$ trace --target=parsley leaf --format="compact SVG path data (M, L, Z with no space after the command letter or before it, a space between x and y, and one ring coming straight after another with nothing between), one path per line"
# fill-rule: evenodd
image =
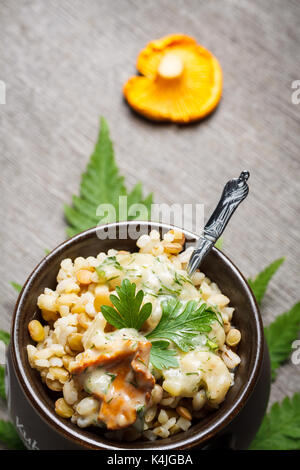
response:
M169 344L167 341L157 341L153 342L150 354L150 361L153 367L160 370L179 367L179 364L176 358L176 351L167 349Z
M198 332L206 333L212 330L210 324L214 321L219 321L215 312L205 304L203 304L199 307L197 307L197 301L188 301L185 306L181 301L171 297L170 299L162 302L162 316L157 326L151 332L146 335L146 338L151 340L156 339L165 339L174 343L183 351L187 352L194 347L193 343L193 339L197 336Z
M0 397L4 400L6 400L5 385L5 370L3 366L0 366Z
M23 450L26 448L25 447L20 438L15 428L12 423L8 421L0 420L0 441L4 443L9 449L16 450Z
M0 341L2 341L6 344L4 345L8 345L10 340L10 334L2 330L0 330Z
M124 279L120 287L116 287L118 297L115 295L110 295L110 299L115 308L103 305L101 311L105 319L112 325L119 329L124 328L136 328L138 331L150 315L152 310L152 304L149 302L141 306L144 296L143 290L139 290L135 296L136 288L136 284L132 283L127 279Z
M270 354L271 362L272 379L274 380L276 376L276 371L280 364L288 359L292 351L291 346L292 342L297 339L300 329L300 301L288 311L277 317L270 325L265 328L265 335L268 345Z
M275 403L272 407L269 413L265 416L261 426L250 447L251 450L291 450L300 449L300 394L296 394L291 398L287 397L280 403Z
M285 258L281 258L276 260L268 266L261 272L256 276L254 280L248 279L248 282L257 300L258 304L260 304L263 298L269 283L271 279L274 275L283 262L284 262Z
M22 289L22 286L21 285L17 283L12 281L13 282L10 282L11 285L19 294Z
M112 222L122 219L133 220L139 217L130 211L130 205L140 203L146 206L149 219L152 201L152 194L143 199L141 184L137 184L128 195L124 182L124 178L120 176L118 168L115 161L113 146L109 135L109 131L107 123L105 119L101 117L101 125L98 140L85 172L82 176L81 180L79 196L73 196L73 206L64 205L64 213L69 226L67 230L67 235L72 236L79 232L98 225L101 220L96 214L99 204L110 204L117 210L115 215L107 213L105 217L105 223ZM119 207L119 196L127 196L128 214L120 214ZM144 214L142 218L146 218Z

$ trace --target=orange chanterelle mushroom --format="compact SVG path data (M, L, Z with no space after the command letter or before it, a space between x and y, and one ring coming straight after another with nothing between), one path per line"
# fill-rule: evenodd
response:
M88 379L90 391L101 403L98 419L106 424L107 428L111 430L121 429L130 425L136 421L138 409L148 404L150 399L150 395L155 383L155 379L148 369L151 344L148 340L140 341L127 340L112 342L101 352L97 352L89 350L78 355L75 361L70 364L70 369L71 373L78 377L78 381L83 383ZM97 368L101 367L100 374L104 373L114 378L109 391L103 391L103 387L98 388L101 376L97 375ZM90 372L86 373L88 368Z
M191 37L180 34L175 34L150 42L140 53L137 60L137 70L143 75L131 77L124 86L124 94L129 104L134 110L148 118L160 121L171 121L181 123L186 123L200 119L212 112L220 100L222 91L222 71L219 63L212 53L200 45Z

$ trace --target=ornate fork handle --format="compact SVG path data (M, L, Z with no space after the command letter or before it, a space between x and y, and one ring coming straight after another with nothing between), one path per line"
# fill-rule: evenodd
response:
M248 195L249 189L247 182L249 178L250 174L248 171L243 171L238 178L235 178L227 182L225 186L218 204L204 228L203 234L199 239L190 259L188 267L188 273L191 275L197 268L200 264L202 260L207 254L220 236L221 236L231 217L238 206Z

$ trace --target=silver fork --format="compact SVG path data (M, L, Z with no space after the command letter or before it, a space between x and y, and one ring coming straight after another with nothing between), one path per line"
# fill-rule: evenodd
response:
M189 261L187 270L189 275L192 275L200 265L203 259L209 252L212 248L225 229L231 217L238 206L248 195L249 189L247 182L250 175L249 171L242 171L239 177L229 180L224 187L221 197L216 208L212 214L204 228L203 232L198 241Z

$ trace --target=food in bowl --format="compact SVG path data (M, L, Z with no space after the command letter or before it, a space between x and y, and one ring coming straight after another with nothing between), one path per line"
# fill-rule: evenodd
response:
M184 234L172 229L161 239L158 231L153 230L149 235L142 235L137 242L139 252L110 250L95 257L64 259L57 276L56 291L46 288L38 298L37 303L44 321L44 327L36 318L27 325L31 338L38 344L26 346L31 367L37 369L46 385L61 396L55 402L56 413L83 428L93 426L103 428L106 438L127 440L165 438L188 429L194 421L201 419L221 404L234 381L234 372L240 361L236 348L241 339L241 334L231 323L234 308L229 306L230 299L222 294L218 286L198 270L189 278L186 268L191 252L190 248L183 251Z

